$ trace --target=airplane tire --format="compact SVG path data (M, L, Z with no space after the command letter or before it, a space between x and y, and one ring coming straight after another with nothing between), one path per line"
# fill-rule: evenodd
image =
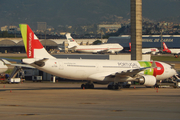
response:
M112 85L108 85L108 89L112 89Z
M112 89L115 90L116 88L116 86L114 85L112 85Z
M125 88L130 88L130 85L125 85Z
M94 85L92 84L90 84L90 88L93 89L94 89Z
M121 86L119 85L115 85L115 89L117 90L121 89Z
M82 84L81 86L82 90L84 88L86 88L84 84Z

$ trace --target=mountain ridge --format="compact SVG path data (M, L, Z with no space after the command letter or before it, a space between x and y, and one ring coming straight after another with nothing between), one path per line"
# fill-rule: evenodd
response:
M21 0L9 0L7 1L3 0L0 5L0 26L7 25L17 25L20 23L26 23L36 27L37 22L47 22L47 24L54 27L60 25L79 25L98 24L104 21L110 22L113 21L113 16L120 16L126 19L130 19L130 0L90 0L92 1L86 0L78 0L74 1L70 0L63 1L65 0L25 0L27 1ZM149 0L145 0L142 5L143 13L143 17L154 20L159 21L157 20L166 21L179 22L180 18L179 17L178 11L180 11L180 0L162 0Z

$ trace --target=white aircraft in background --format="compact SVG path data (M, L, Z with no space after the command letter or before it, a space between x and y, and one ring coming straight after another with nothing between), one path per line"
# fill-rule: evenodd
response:
M3 63L5 62L0 61L0 73L3 73L7 71L8 69L8 67Z
M156 54L160 52L157 48L142 48L142 54L149 54L150 53L155 55ZM130 50L128 51L131 52L131 43L129 43Z
M167 53L174 54L175 58L176 56L177 58L180 53L180 49L168 49L168 48L165 43L164 41L163 44L163 51Z
M27 24L20 24L21 33L22 35L25 48L27 54L27 58L22 59L22 62L32 66L40 70L53 75L64 78L76 80L85 80L90 81L86 84L82 84L80 88L94 88L93 82L100 83L108 83L106 84L113 82L113 84L109 84L108 87L110 89L119 89L120 87L119 83L117 82L122 82L137 81L141 84L145 85L146 86L152 86L156 85L156 81L166 79L176 74L176 71L168 64L161 62L139 61L133 61L111 60L104 60L82 59L58 59L50 55L45 49L42 45L37 37L30 28Z
M67 33L66 36L69 46L68 44L68 48L73 49L76 51L80 52L93 53L104 53L108 52L109 53L114 53L112 54L117 53L122 50L123 50L123 47L117 43L108 44L92 45L81 45L77 44L77 42L71 37L70 33Z

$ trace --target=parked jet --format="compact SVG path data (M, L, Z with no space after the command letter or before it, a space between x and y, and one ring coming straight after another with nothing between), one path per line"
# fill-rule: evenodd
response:
M180 49L168 49L168 48L165 43L164 41L163 44L163 51L167 53L174 54L175 58L176 56L177 58L180 53Z
M117 43L108 44L92 45L81 45L77 44L77 42L71 37L70 33L67 33L66 36L69 46L67 47L70 48L78 52L94 53L104 53L109 52L107 53L111 53L115 54L113 53L117 53L122 50L123 50L123 47Z
M37 37L30 28L27 24L20 24L21 33L22 35L25 48L27 54L27 58L22 59L22 62L32 66L40 70L53 75L64 78L76 80L85 80L90 81L86 84L82 84L80 88L94 88L93 82L100 83L107 83L114 82L114 84L110 85L108 85L108 88L117 89L121 88L117 82L137 81L141 84L145 85L146 86L153 86L156 84L156 80L161 80L166 79L176 74L176 71L168 64L161 62L139 61L133 61L111 60L103 60L81 59L58 59L50 55L45 49L42 45Z
M157 48L142 48L142 54L147 54L151 53L152 54L156 54L160 52ZM130 50L128 51L131 52L131 43L129 43Z

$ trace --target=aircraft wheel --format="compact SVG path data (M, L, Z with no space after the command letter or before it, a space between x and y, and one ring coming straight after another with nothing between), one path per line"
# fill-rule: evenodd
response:
M118 90L122 89L121 88L121 86L118 86Z
M86 88L84 84L82 84L81 86L82 90L84 88Z
M115 85L115 89L117 90L122 88L121 87L120 85Z
M112 89L115 90L116 88L116 86L114 85L112 85Z
M125 88L130 88L130 85L125 85Z
M156 84L154 87L159 88L159 85Z
M93 89L94 89L94 84L90 84L90 88Z
M108 89L112 89L112 85L108 85Z

